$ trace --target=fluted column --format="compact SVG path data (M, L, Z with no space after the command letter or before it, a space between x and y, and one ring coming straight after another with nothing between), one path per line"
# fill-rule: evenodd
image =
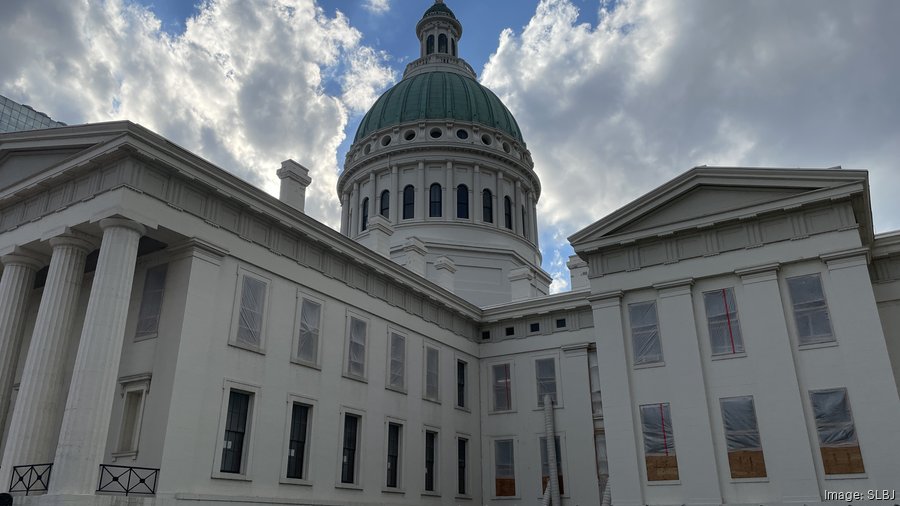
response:
M64 374L75 310L84 275L85 258L94 245L87 236L67 230L65 234L50 239L52 255L31 341L28 351L0 471L0 486L4 491L9 485L9 477L13 466L50 463L53 459L64 408L67 381Z
M9 407L14 376L22 342L26 307L28 296L33 288L35 273L44 263L37 257L24 254L21 249L0 258L4 268L0 283L0 430L4 428Z
M50 494L94 494L98 477L98 467L104 456L132 287L139 239L145 230L143 226L130 220L113 218L101 220L100 225L103 229L103 238L80 341L54 463L50 490Z

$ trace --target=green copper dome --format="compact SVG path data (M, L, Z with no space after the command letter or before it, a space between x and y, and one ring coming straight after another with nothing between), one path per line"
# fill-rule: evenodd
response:
M432 15L440 14L444 14L456 19L456 17L452 11L443 3L436 3L424 12L423 18Z
M355 137L355 142L383 128L419 120L450 120L475 123L500 130L517 140L524 143L519 127L512 115L495 94L472 78L454 72L432 71L411 76L401 81L382 95L363 118Z

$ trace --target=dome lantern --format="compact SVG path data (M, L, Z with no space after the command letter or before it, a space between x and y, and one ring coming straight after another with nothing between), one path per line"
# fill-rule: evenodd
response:
M462 26L452 11L444 4L443 0L436 0L434 5L427 9L422 18L416 25L416 34L420 41L420 58L426 58L432 55L440 55L458 57L458 44L462 34Z

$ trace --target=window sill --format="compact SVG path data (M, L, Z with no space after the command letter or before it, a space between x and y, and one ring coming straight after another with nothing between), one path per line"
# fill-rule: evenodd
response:
M634 370L647 369L660 367L664 367L666 362L661 361L659 362L646 363L638 364L634 364L633 367Z
M462 406L456 405L454 406L456 410L471 414L472 412L473 411L469 408L465 406Z
M425 401L439 405L441 405L441 401L438 399L432 399L425 397L423 397L424 402Z
M514 409L509 409L511 410L499 410L491 411L487 414L492 415L497 415L514 414L518 411Z
M285 477L281 477L279 481L280 484L294 485L303 486L311 486L314 484L310 480L306 479L290 478Z
M742 483L769 483L769 477L754 477L752 478L731 478L731 483L739 484Z
M843 480L864 479L868 479L867 473L859 473L857 474L844 474L824 475L824 480Z
M158 337L158 331L153 333L142 335L135 335L133 341L134 342L139 342L151 339L154 339Z
M406 493L405 489L399 488L383 487L382 489L382 493L395 494L399 495L403 495Z
M252 345L229 340L228 345L230 346L248 351L259 354L265 356L265 352L263 348L258 346L254 346Z
M716 361L734 359L743 358L747 357L747 352L739 352L737 353L718 354L710 356L712 361Z
M826 348L834 347L838 346L838 342L834 339L829 341L811 343L807 344L802 344L798 345L798 350L808 350Z
M228 480L235 481L252 482L252 479L245 474L229 473L218 471L214 471L211 477L214 479Z
M472 501L473 499L474 498L468 495L457 495L454 497L457 501L458 500Z
M341 374L343 378L366 384L368 383L367 378L356 376L345 372Z
M553 409L555 410L564 409L564 405L555 403L553 405ZM544 410L544 406L540 405L538 405L533 408L533 411L542 411Z
M436 497L441 497L440 493L436 491L423 491L419 494L423 496Z
M653 481L648 481L646 482L648 486L666 486L681 485L681 480L675 480Z
M341 489L360 491L363 491L363 487L361 485L344 483L336 483L334 488Z
M120 459L130 458L132 460L136 460L138 452L137 449L133 451L125 451L115 452L111 454L112 459L114 462Z
M517 495L515 496L492 496L491 499L494 500L521 500L521 496Z
M407 395L408 391L404 388L401 388L388 385L386 385L384 389L395 392L403 395Z
M305 367L321 371L321 366L316 363L303 360L296 357L292 357L290 361L294 364Z

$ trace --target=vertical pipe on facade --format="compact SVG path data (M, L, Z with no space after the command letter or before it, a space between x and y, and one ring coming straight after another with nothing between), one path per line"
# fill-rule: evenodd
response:
M555 440L555 433L553 413L553 403L550 395L545 393L543 401L544 403L545 427L546 449L548 458L549 488L553 506L561 506L558 477L558 467Z

